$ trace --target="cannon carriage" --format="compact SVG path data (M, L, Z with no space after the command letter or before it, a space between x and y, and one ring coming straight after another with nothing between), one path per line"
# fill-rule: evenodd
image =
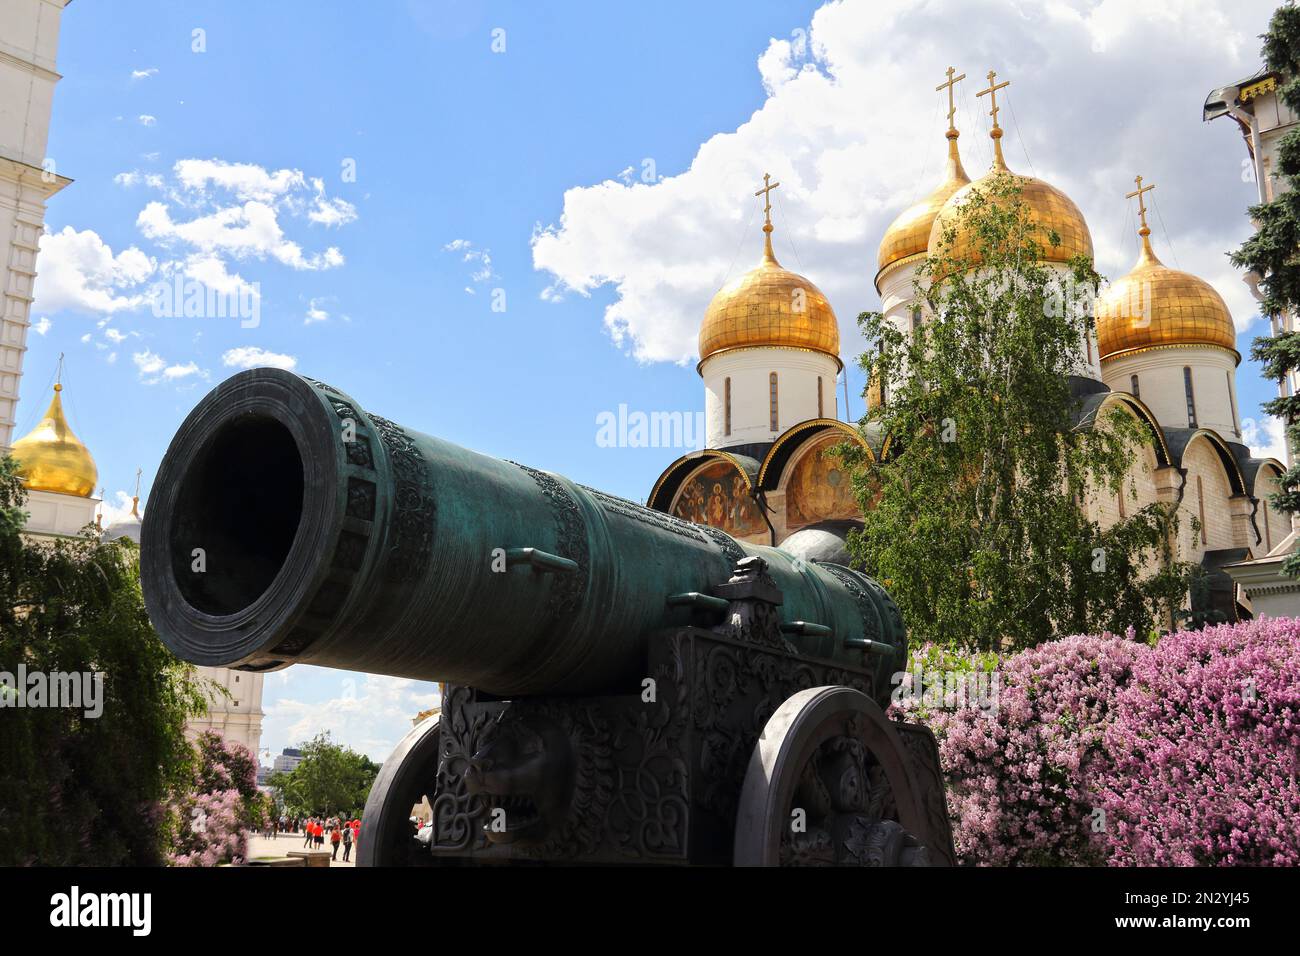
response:
M163 639L178 656L202 664L268 671L297 662L439 681L445 685L441 714L413 729L382 768L365 809L359 862L370 865L480 863L943 865L955 861L934 739L925 727L885 718L893 677L906 667L906 634L898 610L880 585L851 568L802 560L777 548L756 546L523 465L481 455L371 415L342 390L282 370L259 369L235 375L203 399L182 425L163 460L142 534L142 576L148 612ZM427 840L414 839L408 823L411 807L425 797L433 810Z

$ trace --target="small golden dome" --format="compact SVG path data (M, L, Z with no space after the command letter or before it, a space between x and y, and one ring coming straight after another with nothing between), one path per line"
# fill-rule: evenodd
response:
M74 434L66 421L61 400L62 384L55 384L53 397L44 417L30 433L13 444L11 454L18 464L18 475L25 480L27 489L87 497L92 496L97 478L97 468L89 451Z
M763 260L758 267L728 283L714 296L707 309L699 334L700 364L713 355L731 349L768 346L800 348L823 352L839 362L839 335L837 319L824 294L809 280L782 267L773 255L770 222L765 225L765 250Z
M958 132L951 128L946 134L949 144L946 176L942 184L922 200L902 212L888 227L879 246L878 265L881 271L891 264L913 255L925 253L928 249L932 226L938 213L952 195L971 182L961 163L957 146Z
M990 133L994 143L994 161L988 173L954 193L945 203L935 218L928 240L928 248L933 251L939 249L944 232L957 226L961 207L974 190L986 188L1000 177L1010 177L1020 189L1019 198L1026 206L1030 221L1040 228L1033 238L1044 249L1044 261L1065 263L1077 255L1093 257L1093 246L1089 229L1082 213L1071 199L1055 187L1037 178L1013 173L1006 166L1000 144L1002 130L995 125ZM957 227L951 247L944 251L953 258L975 260L976 240ZM1054 231L1060 238L1060 245L1052 246L1048 238Z
M1206 281L1188 273L1166 267L1155 255L1149 242L1149 230L1142 226L1142 251L1133 270L1109 286L1097 300L1095 311L1099 353L1103 361L1123 353L1156 346L1179 345L1201 345L1218 346L1236 353L1236 330L1229 310L1219 293Z

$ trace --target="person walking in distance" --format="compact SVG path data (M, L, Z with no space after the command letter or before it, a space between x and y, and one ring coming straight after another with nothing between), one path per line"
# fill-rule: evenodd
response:
M310 818L303 824L304 835L305 833L304 847L310 848L313 840L314 832L313 822Z
M342 829L343 861L348 863L353 841L353 831L350 823L344 825Z
M330 832L330 840L332 847L332 860L337 860L337 856L341 841L341 827L332 824Z

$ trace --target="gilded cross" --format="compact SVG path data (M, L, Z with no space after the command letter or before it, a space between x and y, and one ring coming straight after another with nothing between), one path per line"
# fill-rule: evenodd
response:
M936 91L943 91L946 87L948 94L949 111L947 115L950 131L955 131L954 120L955 116L954 89L956 83L965 79L967 75L954 76L956 70L950 66L946 71L947 81L936 87Z
M1146 208L1143 194L1154 189L1156 185L1152 184L1145 186L1142 185L1143 178L1140 174L1135 177L1135 182L1138 188L1134 191L1126 194L1125 198L1128 199L1136 197L1139 201L1139 212L1141 224L1141 234L1145 235L1149 233L1149 229L1146 219Z
M765 185L754 194L756 197L762 195L765 200L765 231L771 231L771 223L770 212L772 208L770 201L770 191L780 186L780 183L770 183L770 174L764 173L764 179Z
M991 115L994 129L1000 129L997 119L999 108L996 103L996 92L1010 85L1010 81L1003 81L1001 84L995 83L996 75L996 71L990 70L987 75L990 86L986 89L977 93L977 96L981 97L987 94L991 96Z

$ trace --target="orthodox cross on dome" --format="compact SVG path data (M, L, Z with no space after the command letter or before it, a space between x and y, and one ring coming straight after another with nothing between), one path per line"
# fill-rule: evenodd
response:
M772 207L770 203L770 192L779 186L780 182L774 183L770 182L770 174L764 173L764 186L753 195L764 197L765 204L764 208L765 222L763 229L765 236L765 244L764 257L765 261L776 265L771 239L771 234L773 230L770 214Z
M764 209L765 219L764 231L770 233L773 228L771 221L770 212L772 208L770 201L770 192L774 189L780 186L780 182L774 183L770 183L770 174L764 173L764 186L754 193L755 196L763 196L765 203Z
M137 468L136 479L131 514L139 519L138 510L139 495L142 472L142 468Z
M1143 194L1154 189L1154 184L1143 186L1143 179L1142 175L1137 175L1134 180L1137 187L1135 191L1126 194L1125 199L1137 198L1139 202L1139 214L1141 225L1139 235L1146 237L1151 233L1147 223L1146 216L1147 209L1145 203Z
M957 132L954 121L956 112L954 98L954 92L955 84L965 79L967 75L954 76L956 69L951 66L946 69L947 81L936 87L937 92L947 89L949 109L947 115L949 127L949 134L955 136Z
M995 153L994 166L1005 168L1005 162L1003 158L1000 141L1003 132L998 122L998 116L999 108L996 101L996 92L1010 85L1010 81L1004 81L1000 84L995 82L997 73L991 69L986 76L990 84L988 88L977 93L978 98L986 95L990 96L992 124L990 135L994 142Z

